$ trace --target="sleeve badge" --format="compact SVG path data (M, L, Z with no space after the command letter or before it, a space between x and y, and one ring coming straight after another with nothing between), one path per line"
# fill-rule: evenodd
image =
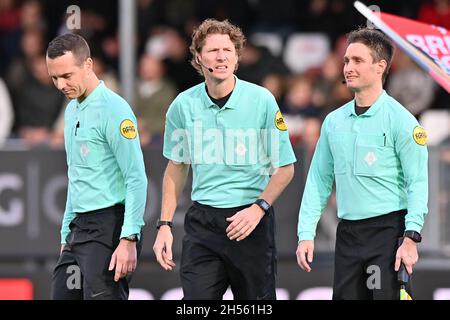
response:
M133 122L131 120L127 119L125 120L123 120L120 125L120 131L121 135L127 139L135 139L137 135L137 131L135 126Z
M281 112L279 111L277 111L276 115L274 120L276 128L282 131L286 131L287 129L287 127L282 116Z
M416 126L413 131L413 138L416 143L423 146L426 145L427 141L427 134L423 127L417 126Z

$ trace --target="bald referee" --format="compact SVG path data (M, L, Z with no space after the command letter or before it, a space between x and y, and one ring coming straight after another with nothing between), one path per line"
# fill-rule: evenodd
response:
M65 125L64 134L69 178L66 206L61 231L61 253L53 274L51 299L91 300L108 299L127 300L129 291L128 286L129 275L135 270L140 247L141 229L144 224L143 218L146 201L147 180L135 117L127 102L105 86L104 82L99 80L93 71L93 65L88 44L81 36L73 34L65 34L54 39L49 45L47 51L47 67L55 85L70 101L65 112ZM79 288L72 278L80 275Z

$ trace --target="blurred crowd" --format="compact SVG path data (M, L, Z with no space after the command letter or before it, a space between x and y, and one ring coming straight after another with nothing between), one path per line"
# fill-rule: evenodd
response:
M247 42L237 73L238 77L261 85L269 89L278 101L290 131L292 144L305 146L310 155L313 151L320 132L321 122L328 113L351 99L352 95L342 82L343 57L346 33L367 22L353 7L352 1L344 0L137 0L137 61L134 109L139 121L142 145L161 145L167 108L178 93L203 81L189 63L191 57L188 49L193 28L206 18L228 19L242 27L247 37ZM48 42L55 36L69 31L66 25L67 7L74 4L81 8L81 29L77 31L87 39L91 47L95 71L108 87L119 93L121 89L118 77L119 44L118 37L118 1L12 0L0 0L0 149L3 144L30 147L61 148L63 141L63 113L67 101L54 87L46 69L45 50ZM450 107L450 96L399 49L384 88L419 118L426 110ZM426 22L440 25L450 30L450 0L399 0L395 1L370 1L383 11Z

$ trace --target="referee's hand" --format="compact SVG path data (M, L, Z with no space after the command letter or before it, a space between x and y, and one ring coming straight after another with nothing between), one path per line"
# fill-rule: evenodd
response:
M297 250L296 249L297 262L301 269L307 272L311 272L311 268L309 264L312 263L313 259L314 245L314 241L312 240L303 240L299 242Z
M257 226L265 213L260 207L255 204L238 212L225 220L230 223L226 230L227 236L230 240L234 240L239 241L243 240L250 235Z
M108 270L111 271L115 269L114 280L116 282L130 274L134 272L136 268L137 262L137 257L136 242L127 240L125 239L121 239L116 249L112 255L109 266Z
M164 225L159 228L158 232L153 248L157 261L161 266L161 267L167 271L171 271L176 265L173 260L172 250L173 238L170 227L165 225Z

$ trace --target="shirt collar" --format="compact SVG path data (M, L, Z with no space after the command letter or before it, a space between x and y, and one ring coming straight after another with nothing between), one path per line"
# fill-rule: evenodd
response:
M79 104L77 100L77 107L81 110L82 110L92 101L102 92L105 87L104 81L100 80L99 84L95 87L93 91L80 103Z
M226 109L227 108L231 109L235 109L237 106L239 99L241 88L241 80L235 75L234 74L235 81L235 85L232 93L226 104L224 105L222 109ZM207 93L206 88L206 83L204 83L203 86L202 97L202 101L205 107L210 107L208 108L215 106L215 105L210 98Z
M382 92L375 102L369 108L366 112L360 115L362 117L368 117L372 116L376 113L377 113L387 96L387 94L385 90L382 91ZM348 103L347 104L346 109L347 107L347 112L349 116L357 116L355 109L356 102L354 98L353 100Z

